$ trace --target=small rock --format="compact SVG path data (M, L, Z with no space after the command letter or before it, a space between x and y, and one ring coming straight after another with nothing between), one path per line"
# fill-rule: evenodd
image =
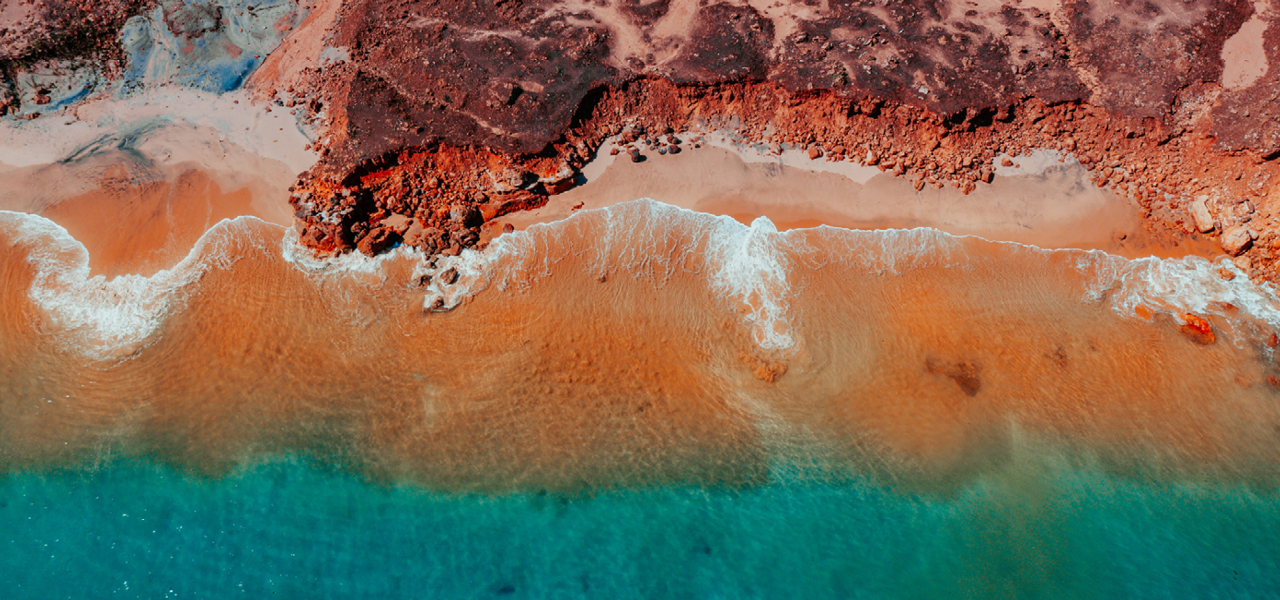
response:
M510 223L505 223L502 228L502 232L505 234L514 232L515 230L514 226Z
M1214 344L1215 338L1212 328L1207 320L1202 317L1188 313L1183 315L1184 324L1180 328L1183 334L1195 342L1204 345Z
M357 246L358 250L368 256L373 256L382 252L401 239L401 236L391 229L384 227L378 227L368 233L357 242Z
M1238 256L1232 259L1232 263L1239 269L1247 273L1252 266L1252 260L1247 256Z
M1202 233L1206 233L1211 231L1216 227L1212 216L1207 207L1207 196L1198 196L1189 206L1189 211L1193 219L1197 230Z
M458 273L456 268L450 267L441 274L440 279L446 284L453 285L458 279Z
M455 222L461 223L464 227L473 227L483 223L483 216L481 212L473 207L464 205L454 205L450 210L450 219Z
M809 147L807 153L810 160L813 160L823 156L823 152L821 148L815 145Z
M628 153L632 162L635 163L641 162L643 158L638 150L633 148L628 151Z
M672 155L680 153L682 149L677 145L673 144L667 147L667 151Z
M1233 256L1238 256L1249 248L1252 244L1252 238L1248 229L1242 226L1236 226L1227 230L1223 233L1221 241L1222 247L1227 253Z
M1012 160L1011 161L1008 157L1004 157L1001 162L1001 166L1006 167L1013 167L1014 164Z

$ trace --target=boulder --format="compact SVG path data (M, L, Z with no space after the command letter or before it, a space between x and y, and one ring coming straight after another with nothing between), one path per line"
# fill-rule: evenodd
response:
M1214 219L1207 207L1208 196L1198 196L1189 206L1189 211L1198 232L1205 233L1212 231L1215 227Z
M1247 227L1241 226L1235 226L1225 231L1222 236L1221 241L1223 250L1232 256L1237 256L1241 254L1245 251L1252 245L1253 237Z
M377 227L372 229L369 233L359 239L357 246L358 250L368 256L373 256L382 252L400 240L401 236L392 229L385 227Z
M463 227L474 227L484 223L484 218L482 212L474 207L461 204L456 204L450 208L450 220L462 224Z

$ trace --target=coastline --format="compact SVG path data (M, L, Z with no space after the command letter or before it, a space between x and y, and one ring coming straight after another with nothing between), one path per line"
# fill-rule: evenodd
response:
M781 230L825 225L858 230L932 228L954 235L971 235L994 241L1009 241L1048 249L1069 248L1100 250L1126 258L1199 256L1214 259L1224 255L1216 242L1196 235L1145 227L1140 205L1129 199L1089 184L1087 171L1069 155L1061 161L1041 153L1017 158L1019 168L1009 167L990 184L979 183L968 195L953 187L916 189L909 180L873 167L806 157L803 152L789 151L781 156L759 152L755 147L725 140L722 133L681 136L700 143L685 142L678 154L646 152L641 162L633 162L625 151L611 156L607 142L595 158L582 167L585 182L550 198L542 207L499 216L484 225L482 241L500 234L507 225L517 230L566 218L578 210L600 208L645 197L698 212L729 216L745 224L766 215Z

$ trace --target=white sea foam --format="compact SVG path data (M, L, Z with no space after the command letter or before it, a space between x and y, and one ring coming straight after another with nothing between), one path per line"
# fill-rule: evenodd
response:
M638 280L646 280L661 289L676 275L705 273L713 294L737 303L758 345L768 349L786 349L795 343L787 317L789 259L779 245L782 236L767 218L759 218L749 228L728 217L695 212L646 198L605 208L580 212L565 221L535 225L524 231L500 236L483 251L466 250L456 257L441 257L433 266L421 265L417 274L432 276L423 305L432 310L452 309L469 297L493 286L500 290L520 289L552 273L556 265L572 254L583 260L591 276L606 277L619 270ZM451 269L458 274L454 284L445 283L440 275Z
M1096 258L1100 266L1096 284L1086 291L1086 297L1097 297L1110 287L1111 308L1123 315L1132 317L1138 305L1177 316L1187 313L1214 314L1226 317L1233 317L1223 305L1229 304L1275 328L1280 330L1280 305L1274 285L1268 282L1258 285L1250 281L1246 275L1225 258L1215 262L1199 257L1172 259L1145 258L1130 261L1106 255ZM1236 276L1226 281L1218 273L1222 268Z
M751 326L756 343L763 348L777 350L788 348L795 344L787 314L789 259L780 246L780 236L774 224L766 217L759 217L747 228L727 217L720 217L715 222L718 230L710 239L709 258L717 268L711 278L715 291L724 296L734 298L743 303L748 311L745 318Z
M0 210L0 230L8 243L28 246L27 260L36 271L28 296L44 313L46 331L61 335L69 347L97 359L121 358L137 350L158 328L171 306L183 290L210 269L227 269L244 254L245 228L252 223L264 223L253 217L223 220L204 234L184 259L174 266L149 276L124 275L108 279L102 275L90 276L88 250L61 226L41 216Z
M385 276L385 262L401 259L412 259L416 260L426 257L421 251L412 247L402 245L392 250L370 258L356 251L338 255L318 255L300 242L300 233L296 227L287 227L281 241L281 256L287 263L312 276L359 275L376 275L381 278Z
M806 266L816 269L834 262L854 265L869 274L884 275L898 275L906 271L930 267L947 268L963 268L971 263L963 241L967 236L957 236L929 227L922 227L910 229L853 230L823 225L812 229L798 229L785 233L791 250Z
M500 236L483 251L467 250L457 257L442 257L433 265L422 264L415 274L432 276L424 303L427 308L447 310L490 287L517 291L553 273L556 265L571 254L583 260L594 276L606 276L617 269L662 288L674 274L704 272L713 293L736 303L758 344L765 349L787 349L796 344L788 312L794 295L803 293L805 283L790 282L793 262L815 270L834 261L853 266L869 275L896 275L921 268L972 270L979 261L993 259L1026 266L1041 262L1046 269L1076 269L1085 280L1081 302L1108 301L1117 314L1134 319L1137 304L1178 316L1190 312L1230 317L1228 303L1280 330L1280 305L1273 285L1256 286L1228 261L1212 262L1203 258L1161 259L1155 257L1132 260L1095 250L1060 249L1051 250L1010 242L994 242L971 236L956 236L934 229L857 231L825 226L779 233L767 218L759 218L749 228L727 217L694 212L646 198L601 209L583 211L564 221L534 225L526 231ZM973 243L1001 245L1003 253L970 255ZM458 273L455 282L447 285L439 275L451 269ZM1218 275L1219 267L1237 275L1229 282Z
M819 267L834 260L857 265L870 274L899 274L904 270L926 268L971 269L979 259L970 256L965 239L1001 246L997 260L1024 267L1043 262L1045 269L1074 268L1086 282L1080 299L1085 302L1107 301L1114 311L1127 318L1136 318L1135 308L1139 305L1180 318L1185 313L1213 314L1233 318L1226 304L1230 305L1280 330L1280 301L1273 283L1255 284L1227 258L1214 261L1195 256L1173 259L1151 257L1134 259L1108 254L1100 250L1049 249L1013 242L987 240L976 236L956 236L929 228L907 230L853 231L823 226L811 231L822 238L825 253L809 249L803 244L793 245L808 267ZM1235 277L1227 281L1220 275L1220 268L1230 272Z
M456 257L438 257L432 265L418 250L402 247L372 259L355 253L320 259L299 243L297 230L285 229L282 239L250 229L270 225L252 216L223 221L205 233L182 261L151 276L91 277L87 249L58 224L37 215L0 211L0 232L8 243L27 246L27 261L36 268L29 296L44 313L48 330L62 334L79 351L98 358L123 357L152 335L183 291L210 269L225 269L254 249L277 256L326 285L328 293L351 297L351 311L369 311L368 303L355 298L386 282L388 260L417 261L416 275L432 276L423 304L430 309L450 309L486 289L517 292L555 273L558 264L572 256L589 277L604 278L623 273L661 289L678 275L702 275L713 295L732 303L762 349L785 350L796 346L790 305L804 292L804 282L793 282L795 265L814 271L835 260L872 276L892 276L919 269L972 269L980 260L995 260L1028 267L1038 263L1049 269L1075 269L1086 283L1080 294L1083 302L1105 302L1120 315L1133 319L1138 305L1177 316L1187 312L1222 315L1228 325L1239 318L1226 304L1233 305L1247 315L1280 330L1280 301L1272 284L1256 285L1227 260L1214 262L1201 258L1131 260L1097 251L1049 250L1008 242L997 242L954 236L932 229L857 231L828 227L780 232L764 217L747 226L727 217L700 213L646 199L595 210L583 211L568 219L495 238L484 251L466 250ZM974 243L995 243L1008 251L970 255ZM456 282L447 285L441 275L452 268L457 274ZM1221 268L1237 275L1229 282L1218 275Z

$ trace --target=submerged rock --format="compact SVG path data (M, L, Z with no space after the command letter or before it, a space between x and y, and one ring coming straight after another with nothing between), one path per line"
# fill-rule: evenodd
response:
M1183 315L1183 323L1180 328L1181 332L1193 341L1199 344L1206 345L1215 343L1215 336L1212 328L1210 324L1205 318L1189 313Z

